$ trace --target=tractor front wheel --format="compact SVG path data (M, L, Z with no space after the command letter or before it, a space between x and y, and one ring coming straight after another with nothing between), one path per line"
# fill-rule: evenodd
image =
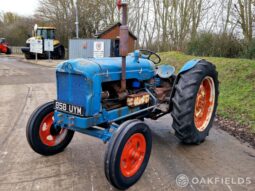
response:
M202 59L194 68L180 75L178 82L175 87L175 94L172 100L173 102L173 108L172 112L173 122L173 127L175 131L176 136L183 142L189 144L198 144L202 143L209 134L209 132L213 124L217 107L218 101L219 89L218 74L214 65Z
M131 120L122 124L116 132L110 142L108 146L105 157L105 174L109 182L115 187L122 190L126 189L130 187L136 183L140 178L144 172L147 166L150 156L152 145L152 140L151 133L149 128L146 124L141 121L137 120Z
M67 129L63 129L60 127L55 127L54 124L54 104L52 101L41 106L37 109L34 112L31 116L27 124L26 133L27 138L28 142L33 150L39 154L47 156L56 154L62 152L68 145L71 141L73 137L74 133L75 132Z

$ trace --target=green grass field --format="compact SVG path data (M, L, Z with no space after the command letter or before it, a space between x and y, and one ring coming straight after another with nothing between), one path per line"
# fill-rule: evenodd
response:
M202 57L205 59L215 64L219 73L220 87L220 96L219 101L218 114L222 117L233 120L243 125L249 125L255 133L255 60L241 59L234 59L211 57ZM162 58L162 63L170 64L174 66L179 70L187 61L197 57L186 55L182 53L178 52L165 52L160 54Z

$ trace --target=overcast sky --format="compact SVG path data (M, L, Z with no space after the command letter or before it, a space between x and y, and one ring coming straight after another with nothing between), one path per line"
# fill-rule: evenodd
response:
M5 12L14 12L20 15L24 15L26 16L33 15L38 5L38 0L0 0L0 12L4 11Z

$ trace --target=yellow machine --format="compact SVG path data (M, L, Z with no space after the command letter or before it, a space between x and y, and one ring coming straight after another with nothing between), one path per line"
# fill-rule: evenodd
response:
M60 41L56 39L55 35L56 31L56 28L52 27L38 27L37 24L36 24L32 33L32 37L27 40L26 43L26 47L24 47L21 49L27 59L33 59L35 58L35 54L31 52L30 51L30 44L32 40L40 40L51 39L53 40L54 50L51 54L51 58L54 59L64 59L65 57L65 50L64 46L60 43ZM38 58L43 58L41 59L48 58L48 53L44 51L43 52L42 54L38 54Z

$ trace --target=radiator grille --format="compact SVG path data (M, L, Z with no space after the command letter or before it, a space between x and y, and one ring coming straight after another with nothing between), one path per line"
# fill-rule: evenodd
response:
M57 88L58 94L57 92L58 96L57 96L59 101L75 105L85 107L86 97L88 89L87 85L86 87L86 82L83 76L81 75L72 74L64 73L57 73L57 84L58 90Z

